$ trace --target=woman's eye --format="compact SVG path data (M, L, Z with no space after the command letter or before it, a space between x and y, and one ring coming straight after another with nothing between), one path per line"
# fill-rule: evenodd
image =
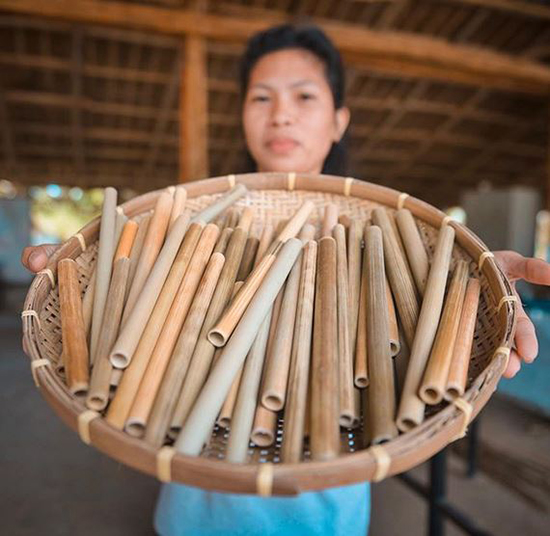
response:
M315 99L315 95L308 93L301 93L298 97L302 100L311 100Z
M252 102L266 102L270 99L267 96L263 95L256 95L258 96L253 96L251 99Z

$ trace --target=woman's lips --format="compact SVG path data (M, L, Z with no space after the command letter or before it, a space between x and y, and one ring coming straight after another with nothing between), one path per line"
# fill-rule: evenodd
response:
M297 141L290 138L276 138L268 141L267 146L273 153L279 154L283 154L287 153L291 151L298 145Z

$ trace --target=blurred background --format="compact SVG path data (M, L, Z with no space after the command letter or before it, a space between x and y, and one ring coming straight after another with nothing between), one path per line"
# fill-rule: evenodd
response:
M350 175L404 191L433 204L473 229L491 249L511 249L550 261L550 4L542 0L195 0L47 0L0 0L0 378L5 416L0 420L2 489L0 511L6 534L152 534L151 517L158 483L121 466L84 445L57 418L35 390L21 344L19 315L31 277L19 263L24 245L64 241L100 212L104 186L116 186L122 201L149 190L201 178L244 171L245 154L240 122L238 59L250 34L283 21L317 22L338 45L347 66L347 103L353 115L347 137L350 155ZM537 329L541 354L512 380L503 380L470 436L447 449L447 454L410 472L414 482L394 477L374 487L372 534L511 534L548 535L550 523L550 292L523 284L520 295Z

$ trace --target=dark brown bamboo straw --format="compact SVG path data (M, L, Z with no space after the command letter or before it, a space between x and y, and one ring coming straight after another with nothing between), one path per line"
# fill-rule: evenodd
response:
M338 455L340 446L339 429L338 387L337 306L336 271L336 241L331 237L323 237L319 243L317 290L316 294L312 362L312 370L311 387L312 391L311 406L311 451L312 459L317 461L333 459Z
M386 292L386 296L388 308L389 329L390 337L390 345L391 355L395 356L399 353L400 349L400 344L399 331L396 313L393 298L387 277L385 281Z
M303 440L306 433L306 422L308 415L306 410L308 394L311 342L313 327L313 317L318 244L312 240L306 244L304 248L297 306L296 318L289 379L287 401L285 408L282 453L283 462L295 463L300 462L303 448Z
M78 278L78 269L75 261L69 258L58 261L59 300L60 304L63 355L66 359L65 366L65 372L69 389L74 395L83 394L88 390L89 382L89 362L88 349L86 341L86 333L83 319L81 293Z
M382 208L374 208L373 213L373 222L381 228L383 234L385 262L388 272L388 277L397 308L408 344L411 345L414 339L419 312L419 305L415 285L406 260L400 246L392 224L386 210Z
M464 395L475 330L480 293L480 280L475 278L470 278L467 286L460 323L454 349L450 368L445 389L445 399L451 401Z
M376 226L370 226L366 233L366 256L368 277L367 304L367 334L370 381L369 386L369 404L371 431L371 442L376 445L390 440L398 434L395 424L395 411L396 407L393 365L390 350L389 323L382 231Z
M452 277L435 340L419 390L419 397L427 404L436 404L442 401L445 393L445 389L459 326L466 288L468 280L468 263L464 261L458 261Z
M348 231L348 268L349 296L350 312L349 316L350 322L350 344L353 355L353 359L355 359L359 306L360 299L361 277L362 255L362 244L363 226L359 220L353 219L350 223Z

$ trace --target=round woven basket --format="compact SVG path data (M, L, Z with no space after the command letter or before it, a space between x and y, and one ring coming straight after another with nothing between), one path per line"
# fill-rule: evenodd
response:
M481 297L464 405L446 404L431 409L423 424L379 447L367 447L361 427L342 431L341 454L337 459L323 462L311 461L306 441L303 462L295 464L280 463L279 456L282 433L282 416L279 420L276 443L270 448L252 448L248 464L232 464L224 460L228 432L216 427L209 443L199 458L168 453L168 472L162 451L111 426L100 415L87 410L82 400L71 394L56 367L61 355L61 336L58 291L55 285L57 260L68 257L75 259L78 265L82 291L86 287L96 259L99 219L95 219L64 244L51 260L46 270L36 276L27 295L23 317L24 349L30 358L33 375L44 397L69 427L77 431L83 440L113 458L140 471L169 480L218 491L286 495L373 480L403 472L426 460L461 435L469 419L474 418L491 396L506 365L513 339L516 318L515 303L502 298L513 295L511 286L480 239L458 222L448 222L457 231L452 263L460 259L469 260L470 274L481 280ZM250 191L236 206L255 206L255 222L277 222L292 215L304 200L311 200L317 205L311 222L320 225L324 205L337 203L341 214L366 222L373 207L408 208L415 217L429 256L432 256L438 231L446 217L444 213L421 201L398 191L354 179L329 176L276 173L255 173L202 180L185 185L188 195L187 207L194 212L202 209L237 183L244 183ZM122 206L127 216L133 217L153 209L159 190L133 199Z

